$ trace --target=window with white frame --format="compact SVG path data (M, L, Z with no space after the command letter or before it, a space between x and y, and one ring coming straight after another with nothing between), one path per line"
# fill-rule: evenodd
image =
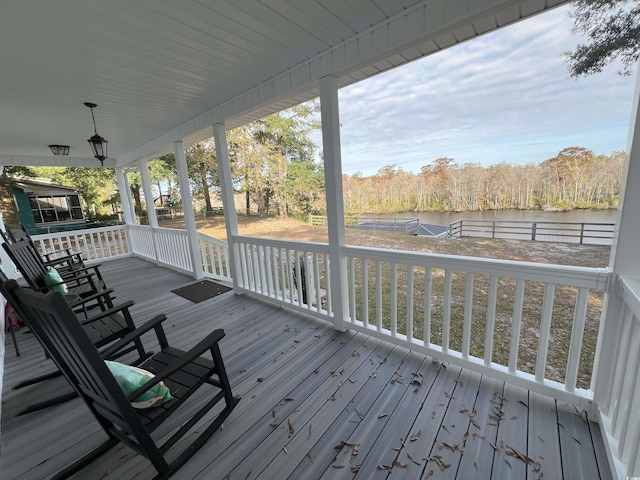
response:
M29 200L35 223L37 224L57 222L65 222L77 220L83 220L84 218L79 197L77 194L67 194L63 195L29 196Z

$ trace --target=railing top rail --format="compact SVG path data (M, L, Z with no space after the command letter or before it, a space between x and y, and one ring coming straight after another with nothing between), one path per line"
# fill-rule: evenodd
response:
M369 247L356 247L348 246L343 248L343 252L347 255L355 257L416 266L425 266L433 268L446 269L477 274L490 274L496 276L558 284L604 290L611 275L610 269L560 265L497 259L489 259L474 257L392 250Z
M234 235L232 239L236 242L242 242L259 244L276 248L285 248L310 251L315 251L319 253L329 253L329 245L325 243L313 242L304 242L276 239L271 239L260 237L245 236L239 235Z
M227 242L205 234L204 234L200 232L199 231L197 235L199 239L202 239L215 244L226 247L228 246Z
M117 225L115 226L111 226L94 228L90 228L78 230L63 231L59 232L42 234L33 235L34 240L40 240L53 239L68 236L76 236L87 235L94 232L98 233L110 231L124 230L128 227L124 225Z

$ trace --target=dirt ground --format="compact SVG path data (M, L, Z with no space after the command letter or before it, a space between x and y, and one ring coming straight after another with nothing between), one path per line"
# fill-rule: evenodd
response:
M606 267L609 261L610 247L597 245L581 245L573 243L525 241L517 240L474 238L450 239L438 239L426 237L417 237L394 232L366 231L346 228L347 243L351 245L469 256L590 267ZM328 240L327 229L323 227L315 227L307 223L293 219L285 219L250 217L238 217L240 235L326 243ZM223 217L215 217L205 220L197 218L197 228L201 233L226 241L226 231ZM182 220L164 221L161 225L172 228L185 228Z

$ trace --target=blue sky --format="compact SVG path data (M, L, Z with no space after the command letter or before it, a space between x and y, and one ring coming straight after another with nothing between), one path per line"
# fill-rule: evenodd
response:
M575 80L569 78L562 53L573 49L580 39L570 34L573 22L568 16L569 8L562 7L342 89L339 93L341 126L343 173L373 175L383 166L396 164L406 171L416 172L440 156L452 157L460 164L472 162L485 166L502 162L514 164L538 163L554 156L565 147L578 146L589 148L599 155L626 149L635 78L619 76L615 65L596 75Z

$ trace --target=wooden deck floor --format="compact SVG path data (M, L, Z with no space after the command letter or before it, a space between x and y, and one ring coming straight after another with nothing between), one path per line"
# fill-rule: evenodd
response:
M360 334L335 332L330 325L229 292L196 305L169 291L191 283L191 278L136 259L107 262L101 267L109 285L115 286L118 300L135 299L136 321L140 323L159 312L168 313L166 328L171 344L188 349L213 328L223 327L228 335L220 343L235 394L243 398L220 431L173 477L179 479L383 479L482 479L611 479L597 423L588 422L572 407L527 391L411 352ZM30 334L18 334L22 355L18 360L8 344L3 398L0 479L45 479L105 438L83 403L78 399L33 414L15 417L18 408L57 389L67 389L62 378L16 391L9 390L17 381L52 368ZM118 446L76 476L83 479L151 479L155 473L149 463L124 446Z

